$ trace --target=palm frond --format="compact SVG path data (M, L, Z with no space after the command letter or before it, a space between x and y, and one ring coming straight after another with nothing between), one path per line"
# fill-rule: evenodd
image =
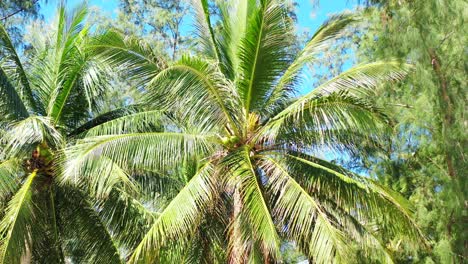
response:
M183 56L179 61L160 72L152 81L150 85L152 88L147 99L152 104L160 102L171 109L183 109L182 118L187 119L202 120L211 126L214 121L218 126L227 122L234 131L238 130L239 121L235 119L239 110L239 103L237 95L231 83L225 79L217 67L210 62L195 57ZM204 116L212 117L212 120L205 120ZM160 98L164 98L163 103Z
M92 159L86 164L88 169L80 171L81 183L87 185L87 190L89 190L89 195L101 199L108 197L109 195L114 189L119 188L124 190L129 193L137 193L138 186L133 180L128 173L121 168L110 159L102 154L99 158Z
M31 249L32 238L33 236L31 232L35 231L34 224L34 205L31 199L33 192L35 179L38 174L36 170L28 176L23 184L10 201L7 210L0 223L0 261L3 263L20 263L21 258Z
M290 96L294 90L301 71L306 64L311 64L316 57L317 56L328 48L331 41L340 37L348 26L359 19L353 14L346 13L330 17L324 24L323 23L308 42L303 50L299 53L295 59L290 65L278 82L270 96L266 105L269 107L280 99L285 96Z
M319 190L323 193L328 195L339 206L348 212L352 212L359 220L374 224L379 227L380 232L389 236L396 236L405 237L410 240L419 241L425 244L425 239L412 217L413 213L413 207L409 202L398 194L377 184L370 179L349 172L338 166L326 161L301 153L297 153L291 152L286 156L289 161L289 169L298 180L312 192Z
M336 202L319 193L311 193L310 195L319 201L327 211L327 213L331 219L337 223L337 227L350 239L355 241L354 246L349 248L347 256L339 255L336 256L336 261L340 263L353 262L360 262L355 258L359 256L354 252L359 250L359 255L363 255L371 259L371 258L379 261L379 263L383 263L394 264L392 253L382 240L378 232L373 224L362 220L362 218L357 217L353 212L349 212L338 206Z
M144 236L152 225L157 216L156 212L150 207L136 199L134 194L130 195L124 190L117 188L115 188L106 199L98 200L96 204L99 211L99 215L107 227L125 250L129 251L135 248L144 237Z
M309 93L303 96L304 100L307 98L313 97L317 95L324 95L345 90L354 95L359 96L366 95L370 92L373 92L375 88L387 84L403 80L412 69L411 65L403 63L399 61L389 59L384 61L379 61L368 63L364 63L356 66L331 79L313 90Z
M20 120L25 118L29 116L29 114L21 98L10 81L4 70L0 66L0 96L2 99L0 102L0 113L4 116L5 120Z
M327 144L331 147L337 146L327 143L332 143L337 140L343 139L343 134L348 133L361 133L365 132L369 138L377 136L383 136L387 131L390 120L382 110L369 103L364 100L344 92L338 92L323 96L319 96L308 98L300 98L295 102L291 104L267 122L258 135L273 139L277 138L278 142L285 140L287 141L295 137L310 136L303 141L297 143L315 141L318 146Z
M210 59L214 59L215 61L220 62L221 57L217 46L215 38L214 31L211 24L211 20L209 10L208 0L192 0L192 5L195 9L195 14L196 24L195 26L198 39L197 37L198 44L202 47L201 52Z
M80 5L70 13L65 11L64 6L59 9L58 23L55 43L53 43L54 51L45 45L45 50L40 52L32 70L34 78L33 79L38 90L38 94L43 102L48 116L52 118L54 122L63 125L67 125L62 118L64 115L66 120L73 125L78 119L87 117L88 111L96 106L96 102L100 97L103 92L104 82L106 79L106 73L110 71L106 66L90 56L86 49L87 39L90 31L89 26L85 25L85 19L87 15L87 9L85 5Z
M132 133L144 132L159 131L163 130L163 125L169 124L169 120L161 111L157 110L151 110L149 111L144 111L133 113L129 113L125 115L120 116L116 116L117 118L109 120L98 125L91 126L91 124L95 124L97 123L94 119L88 123L86 130L82 129L85 136L89 137L105 135L114 135Z
M80 125L68 134L70 136L76 136L86 132L87 131L95 127L105 123L113 120L116 119L139 112L138 106L132 105L128 106L126 106L121 108L115 109L97 116L94 118Z
M238 182L239 189L242 199L242 205L243 207L241 213L246 216L253 232L252 237L261 245L263 254L266 256L270 256L275 259L280 259L280 241L273 221L271 218L270 210L261 187L261 183L250 158L250 154L247 149L243 149L229 157L226 158L225 165L231 168L233 181ZM244 243L249 243L248 241L244 241Z
M86 24L87 9L83 4L71 12L66 12L63 6L59 10L57 29L54 31L55 39L49 39L52 43L41 46L31 55L30 80L36 94L46 115L51 117L55 123L68 129L75 128L77 124L90 117L90 112L98 109L109 81L109 76L113 69L90 53L87 47L91 33L90 25Z
M288 237L297 241L305 244L306 253L317 263L332 263L337 256L346 256L346 238L343 232L338 228L338 224L331 219L323 205L309 194L289 173L287 169L278 162L271 158L265 158L262 165L270 179L270 190L274 193L278 194L274 199L274 214L281 224L284 231Z
M136 169L163 170L181 162L191 156L196 155L202 156L212 148L207 137L199 134L188 134L172 132L149 132L147 133L138 133L115 135L91 137L85 138L66 150L66 159L64 165L65 170L61 180L65 182L70 181L78 182L82 175L90 175L86 171L102 170L101 165L106 165L102 168L107 168L108 164L99 161L100 157L104 156L110 159L114 163L126 171L132 171Z
M187 182L186 174L184 170L182 165L176 170L168 172L162 171L153 171L147 170L144 172L137 172L132 175L133 180L138 184L139 188L138 197L150 203L157 204L154 206L166 205L168 201L172 200L178 192Z
M214 192L214 171L211 163L206 163L200 167L196 173L188 183L159 215L151 228L138 246L134 251L129 262L134 263L141 261L149 262L154 261L158 254L160 247L169 241L176 239L180 241L185 241L197 226L208 203L212 200Z
M47 111L49 116L55 120L58 124L63 115L66 110L67 104L73 92L73 90L78 84L80 76L83 72L87 66L87 60L82 56L74 56L70 55L64 55L70 59L73 57L73 64L67 65L68 66L62 65L62 67L67 67L67 69L61 69L61 76L56 77L55 83L60 83L60 85L55 86L51 94L51 99L49 102ZM89 98L92 95L87 95L85 92L85 96Z
M20 153L30 152L37 144L44 143L52 147L61 147L63 143L63 139L60 132L56 130L51 122L50 118L39 116L31 116L14 124L8 129L1 139L6 142L4 149L2 154L6 157L12 157Z
M246 33L241 42L239 53L239 70L237 86L240 96L243 102L246 113L253 111L262 109L272 90L279 77L284 73L292 58L291 49L290 49L293 38L293 34L291 28L290 19L281 4L276 1L268 1L260 1L260 6L255 9L246 29Z
M220 56L220 67L223 73L230 81L234 82L236 77L237 69L239 68L240 60L238 56L242 38L245 36L248 21L249 21L256 7L256 1L248 0L233 0L231 1L221 1L217 3L220 11L220 18L218 22L221 24L221 28L216 36L215 36Z
M59 220L62 231L62 237L66 243L65 250L70 253L71 257L81 256L79 260L74 260L81 263L107 263L105 262L119 263L123 263L123 258L120 253L118 244L113 236L108 229L88 197L75 188L63 185L57 188L57 195L58 209L60 218ZM76 251L82 254L72 254Z
M411 67L407 65L403 65L399 62L393 61L380 61L378 62L370 63L357 66L347 71L319 86L309 93L299 98L270 119L274 122L286 115L297 116L301 116L304 110L315 100L324 96L336 94L347 95L348 98L358 97L378 86L393 81L402 80Z
M11 40L8 33L3 25L0 24L0 50L3 50L2 55L6 58L10 60L14 66L14 70L13 71L19 82L21 88L18 92L22 101L27 106L33 111L37 110L36 108L36 104L29 81L21 61ZM1 78L0 79L3 79L3 75Z
M18 187L21 174L21 165L19 160L15 158L0 162L0 203L16 191Z
M153 78L160 70L165 68L166 64L161 55L157 52L147 43L137 38L130 36L126 36L122 33L111 30L98 35L91 42L88 46L92 54L115 68L121 67L127 71L129 76L133 79L137 80L139 84L145 84Z

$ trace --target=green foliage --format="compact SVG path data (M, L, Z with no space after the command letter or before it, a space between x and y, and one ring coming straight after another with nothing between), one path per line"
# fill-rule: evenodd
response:
M467 33L465 23L467 6L466 1L380 1L380 8L371 8L367 11L368 27L359 43L357 51L358 59L366 61L391 56L414 64L415 70L403 84L376 90L375 99L378 106L385 107L396 121L390 141L382 142L384 155L365 163L383 183L405 194L416 206L416 220L433 243L431 251L421 250L416 252L410 248L400 246L394 249L403 263L411 258L418 263L465 263L467 258L466 205L466 178L464 174L467 168L466 157L466 119L464 115L466 108L466 52L465 48Z
M67 258L80 262L103 263L107 261L117 263L123 260L115 238L98 214L97 201L109 193L108 189L117 186L127 191L132 191L128 182L123 183L121 170L117 168L104 172L112 176L106 182L92 181L88 186L83 183L71 184L61 184L58 180L63 170L64 147L76 140L68 135L77 130L84 134L103 120L91 121L100 107L111 67L92 53L89 46L92 36L85 21L88 9L84 6L80 6L69 13L63 7L59 8L56 24L56 28L38 38L26 57L20 57L5 27L0 26L0 49L2 56L0 67L0 93L2 97L0 112L2 116L0 123L0 168L1 206L2 210L0 224L0 263L38 262L49 263L64 263ZM88 126L80 126L86 122Z
M391 262L387 247L380 241L381 237L405 237L405 241L425 242L411 218L412 210L407 201L388 189L368 179L346 171L338 166L307 154L312 150L318 150L325 145L339 149L355 149L362 135L372 138L384 137L389 120L382 111L368 102L365 97L384 83L402 80L409 67L394 61L382 61L358 66L332 79L308 94L296 98L300 71L306 64L311 64L327 42L339 37L347 25L357 20L349 15L334 17L315 34L302 52L295 53L294 41L283 36L294 36L287 7L279 1L240 1L218 2L219 18L214 27L207 1L194 1L197 34L200 38L200 53L182 56L175 62L155 61L153 55L138 47L146 46L143 41L135 42L116 32L108 32L91 47L109 65L123 64L130 74L137 73L144 91L143 103L156 118L152 120L156 126L135 126L135 122L143 122L145 114L132 114L99 124L93 131L99 131L97 136L86 135L65 150L65 169L60 181L64 183L84 183L104 196L112 195L113 184L125 190L127 182L143 172L178 181L181 169L185 178L176 195L166 196L169 202L150 206L157 213L146 234L133 248L128 248L130 263L176 261L199 262L228 261L235 263L282 261L281 240L296 241L299 248L309 259L318 263L347 262L347 253L351 251L348 242L355 239L363 256L372 256L384 262ZM128 175L114 181L110 175L117 168ZM206 254L196 254L192 247L199 247ZM211 254L221 251L227 254ZM113 134L118 130L125 132Z
M384 57L360 64L326 81L307 94L297 97L303 69L315 63L330 43L342 38L348 27L361 19L351 14L335 15L317 31L299 53L294 33L291 1L261 0L214 1L194 0L189 3L182 1L123 1L124 12L121 19L130 21L131 27L124 23L112 29L84 23L89 10L81 5L69 14L63 7L59 9L55 29L43 28L26 54L27 64L19 57L6 30L0 30L0 50L5 55L0 66L0 114L6 117L0 121L0 218L0 262L95 263L221 263L268 263L303 258L315 263L357 263L367 260L379 263L391 263L402 258L399 249L418 242L423 248L426 241L412 217L415 210L405 198L370 178L359 175L318 157L324 151L359 154L364 141L373 149L385 145L378 141L389 137L391 120L382 110L388 107L368 100L386 84L400 82L412 69L409 65ZM176 51L181 44L180 26L189 6L194 8L198 47L190 53L178 55ZM117 102L115 110L108 102L110 87L116 84L132 85L140 96L132 98L139 104ZM436 249L443 261L452 257L445 250L452 242L441 240ZM292 251L282 247L282 241L291 241ZM161 50L169 50L174 60L169 61ZM378 163L377 169L385 171L385 166ZM420 215L423 208L418 207L415 214Z
M189 36L184 36L181 29L186 21L190 11L190 1L184 0L158 0L154 1L138 0L120 0L120 4L121 10L118 15L117 27L127 33L135 35L146 40L157 49L166 51L174 60L177 57L180 46L187 47Z
M4 26L9 33L15 45L20 45L24 33L24 27L30 19L34 19L39 17L40 2L39 4L37 0L2 0L0 3L0 24Z

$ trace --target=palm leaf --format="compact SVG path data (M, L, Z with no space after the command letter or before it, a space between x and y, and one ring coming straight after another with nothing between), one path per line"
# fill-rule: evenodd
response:
M0 261L3 263L20 263L21 258L30 250L33 236L31 232L35 231L34 224L34 205L31 199L34 187L34 182L37 176L37 170L30 173L21 187L9 202L6 212L0 223L0 232L1 236L0 243Z
M169 168L193 155L202 155L211 149L211 147L207 136L203 136L198 134L188 134L172 132L150 132L146 133L138 133L115 135L91 137L79 141L76 145L69 147L66 151L67 160L63 160L65 170L61 181L71 181L77 182L82 175L90 175L87 171L101 170L108 167L99 160L101 156L105 156L121 168L127 171L138 169L160 170ZM100 168L101 164L106 166Z
M315 190L320 190L329 195L331 200L335 201L339 206L348 212L352 212L362 221L372 222L379 227L381 233L390 236L398 236L405 237L411 240L416 240L425 244L426 242L424 237L412 218L413 212L412 205L405 199L398 194L377 184L370 179L365 178L347 171L340 167L329 162L318 159L305 154L294 153L292 152L286 156L292 159L290 169L296 171L295 175L297 179L310 188L311 193Z
M21 98L10 81L4 70L0 66L0 96L2 99L0 102L0 112L4 115L6 120L10 119L13 120L20 120L25 118L29 116L28 112Z
M91 42L88 46L92 54L115 68L121 67L127 71L129 76L133 79L137 80L139 84L145 84L149 81L162 69L166 67L166 63L162 58L162 56L158 53L148 44L141 40L131 36L124 36L123 33L111 30L98 35Z
M103 124L128 115L134 114L138 112L139 112L138 107L139 106L131 105L129 106L128 106L116 109L110 111L97 116L94 118L80 125L68 134L70 136L76 136L86 132L87 131Z
M212 196L214 191L213 179L213 168L211 163L206 163L197 172L188 183L159 215L151 228L138 246L134 251L129 262L134 263L139 261L152 262L157 256L158 249L168 241L175 239L182 241L186 240L196 227L202 214L208 203L212 200Z
M323 52L328 48L331 41L340 37L349 25L357 21L357 17L353 14L346 13L330 17L324 24L323 23L308 42L303 50L299 53L295 59L290 65L278 82L270 96L266 105L270 108L270 104L273 104L280 100L285 96L289 96L294 91L297 80L301 71L306 64L311 64L315 58L317 56Z
M272 192L278 194L274 199L274 215L279 219L285 233L292 239L305 244L306 253L317 263L331 263L338 256L346 256L346 238L343 232L337 228L337 223L330 218L326 210L321 203L308 194L308 193L289 173L287 169L278 162L271 158L264 158L263 167L270 178L270 188Z
M102 199L108 197L113 190L117 188L122 189L129 193L137 193L138 186L127 173L110 159L107 157L102 155L97 159L92 159L86 164L89 169L81 171L80 177L82 178L82 183L87 184L87 189L90 196Z
M253 238L261 245L263 253L267 256L269 255L276 260L280 257L279 241L279 237L276 231L276 228L270 215L270 210L264 196L255 168L250 159L250 155L248 149L242 149L236 155L228 156L225 162L225 166L231 168L233 180L237 183L241 195L243 207L241 213L246 216L253 232ZM249 243L248 241L244 241L244 243Z
M339 94L344 92L350 96L358 96L364 94L368 91L372 91L373 88L388 82L401 80L410 69L410 65L402 65L401 63L394 61L381 61L377 62L371 63L356 66L349 70L330 80L316 88L312 91L305 95L300 97L286 108L271 119L274 120L289 113L299 115L304 107L309 103L319 97L332 94Z
M16 191L19 185L20 174L21 170L21 165L19 159L10 159L0 163L0 201L4 201L10 195Z
M87 137L106 135L112 135L132 133L142 132L161 131L163 126L169 124L168 118L159 110L151 110L147 111L143 111L134 113L129 113L122 116L116 116L117 118L112 119L97 125L95 125L97 120L93 120L81 127L83 134Z
M291 104L267 122L258 135L273 139L277 137L277 141L288 140L302 136L309 136L309 138L305 138L303 142L315 141L323 146L326 142L331 142L342 139L344 134L349 135L352 133L366 133L368 137L383 136L387 131L390 120L382 110L359 98L351 95L345 92L339 92L324 96L318 96L306 99L300 98L295 102Z
M260 6L255 9L246 29L246 33L241 42L239 53L239 79L236 86L237 86L247 114L251 111L262 109L271 92L271 91L279 77L283 74L290 62L291 57L290 50L292 36L290 20L284 10L277 1L260 1Z
M379 61L357 65L318 87L303 98L310 96L320 94L328 94L339 91L346 90L352 94L358 96L363 95L365 96L374 91L375 88L386 84L403 80L412 69L411 65L403 63L399 61L391 60L384 61Z
M135 194L129 194L124 190L116 188L103 200L98 200L96 204L99 209L99 215L109 230L111 230L115 238L119 240L119 244L127 250L132 250L138 245L154 222L158 215L148 206L136 199Z
M17 155L26 153L32 150L37 145L41 143L47 144L52 147L61 147L63 143L63 139L59 131L58 132L51 123L50 118L39 116L31 116L14 124L8 129L1 139L5 141L6 143L2 153L7 157L13 157Z
M23 66L20 59L8 34L4 26L0 24L0 49L3 48L4 50L4 55L13 62L15 75L18 76L19 82L21 84L19 92L21 96L21 100L32 110L37 110L36 105L29 81ZM0 73L0 79L4 79L3 74L4 73Z
M80 5L70 14L66 13L64 5L59 7L58 24L58 28L56 34L53 68L54 74L53 82L50 86L52 98L50 97L48 114L56 117L62 110L67 98L70 94L70 90L77 79L73 74L67 78L60 79L64 75L68 74L67 67L75 67L75 72L82 67L82 63L72 64L67 62L71 57L70 55L76 52L76 43L78 38L83 31L83 23L87 13L86 5ZM61 85L65 81L69 84L63 89L61 89ZM55 114L51 115L51 108L54 108ZM54 99L59 100L56 104Z
M237 70L239 68L240 60L238 56L242 38L245 36L247 24L251 17L256 6L256 1L248 0L234 0L230 1L222 1L217 3L220 11L220 18L218 22L221 28L215 37L220 56L219 61L221 65L220 66L224 75L231 81L235 81Z
M234 119L239 110L238 105L238 99L234 89L229 81L225 80L223 75L219 72L218 68L209 62L195 57L183 56L179 61L160 72L151 82L152 89L147 99L153 104L161 102L164 106L170 106L170 109L183 109L183 118L198 120L204 120L203 116L209 116L215 119L207 124L211 126L214 121L218 124L228 123L231 129L238 130L238 120ZM209 111L209 114L205 111Z
M213 27L212 29L209 10L208 1L206 0L192 0L192 5L195 9L196 13L196 26L195 24L199 44L202 48L201 50L203 54L212 59L216 61L220 62L221 58L216 42Z
M76 249L82 252L79 262L84 263L107 263L105 262L119 263L123 263L123 258L120 254L119 248L115 240L98 213L91 203L88 197L75 188L63 185L57 188L58 194L58 204L57 209L60 213L60 217L59 221L61 226L63 239L68 242L65 248L73 257L81 254L72 254Z

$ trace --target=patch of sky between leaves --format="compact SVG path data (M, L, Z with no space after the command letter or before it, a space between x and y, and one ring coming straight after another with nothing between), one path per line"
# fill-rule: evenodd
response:
M297 13L297 26L296 30L298 35L310 35L314 33L331 15L356 9L356 2L349 0L322 0L319 5L317 0L298 0L296 9ZM40 12L47 23L52 23L57 10L58 5L63 2L67 8L71 9L85 2L92 9L97 9L107 16L114 18L117 16L119 5L119 0L91 0L87 1L77 0L40 0L39 3L41 7ZM300 94L305 94L309 92L320 83L319 76L324 75L328 68L321 65L317 65L312 68L304 69L303 74L303 81L299 91ZM330 161L337 160L349 160L347 154L324 150L314 152L317 157ZM184 22L181 29L182 34L190 34L193 32L192 21L194 19L189 16ZM351 59L345 61L340 70L349 69L353 64ZM353 57L352 51L347 50L347 56ZM358 171L362 174L367 174L366 172Z

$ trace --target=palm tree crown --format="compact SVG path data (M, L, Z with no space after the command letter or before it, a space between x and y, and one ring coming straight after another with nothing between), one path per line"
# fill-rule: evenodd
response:
M362 141L372 142L376 138L385 134L389 121L381 111L365 100L365 95L378 85L402 79L409 68L394 61L381 61L357 66L324 83L307 94L297 97L301 71L326 49L330 40L339 37L345 27L356 20L354 16L344 15L333 17L317 31L301 52L295 54L291 21L281 1L269 0L242 0L221 2L214 27L207 0L194 1L199 55L185 55L175 62L165 62L158 58L149 46L135 39L110 31L98 38L91 47L110 64L124 65L143 87L144 110L102 124L92 129L75 145L68 148L64 181L97 178L101 171L117 170L131 176L129 182L149 174L154 178L179 181L178 194L167 196L167 203L150 206L156 213L142 240L133 243L128 260L133 263L141 261L148 263L179 257L199 263L201 258L211 263L216 259L233 263L281 261L281 240L294 240L302 252L316 263L347 262L348 242L355 239L366 254L380 254L383 260L392 261L380 237L421 238L410 217L411 212L406 201L368 178L357 175L313 155L317 150L356 151Z
M68 14L63 7L59 8L56 24L56 30L40 36L30 49L23 55L28 57L28 64L23 63L13 45L4 27L0 25L0 52L2 60L0 66L0 113L3 117L0 121L0 209L0 263L64 263L66 258L79 262L103 263L107 261L120 262L118 249L113 242L112 238L97 213L89 189L79 185L61 184L59 176L63 170L63 147L75 141L75 135L79 131L87 131L91 126L80 126L95 116L100 107L110 67L93 56L88 47L90 36L90 27L83 22L88 10L81 6Z

